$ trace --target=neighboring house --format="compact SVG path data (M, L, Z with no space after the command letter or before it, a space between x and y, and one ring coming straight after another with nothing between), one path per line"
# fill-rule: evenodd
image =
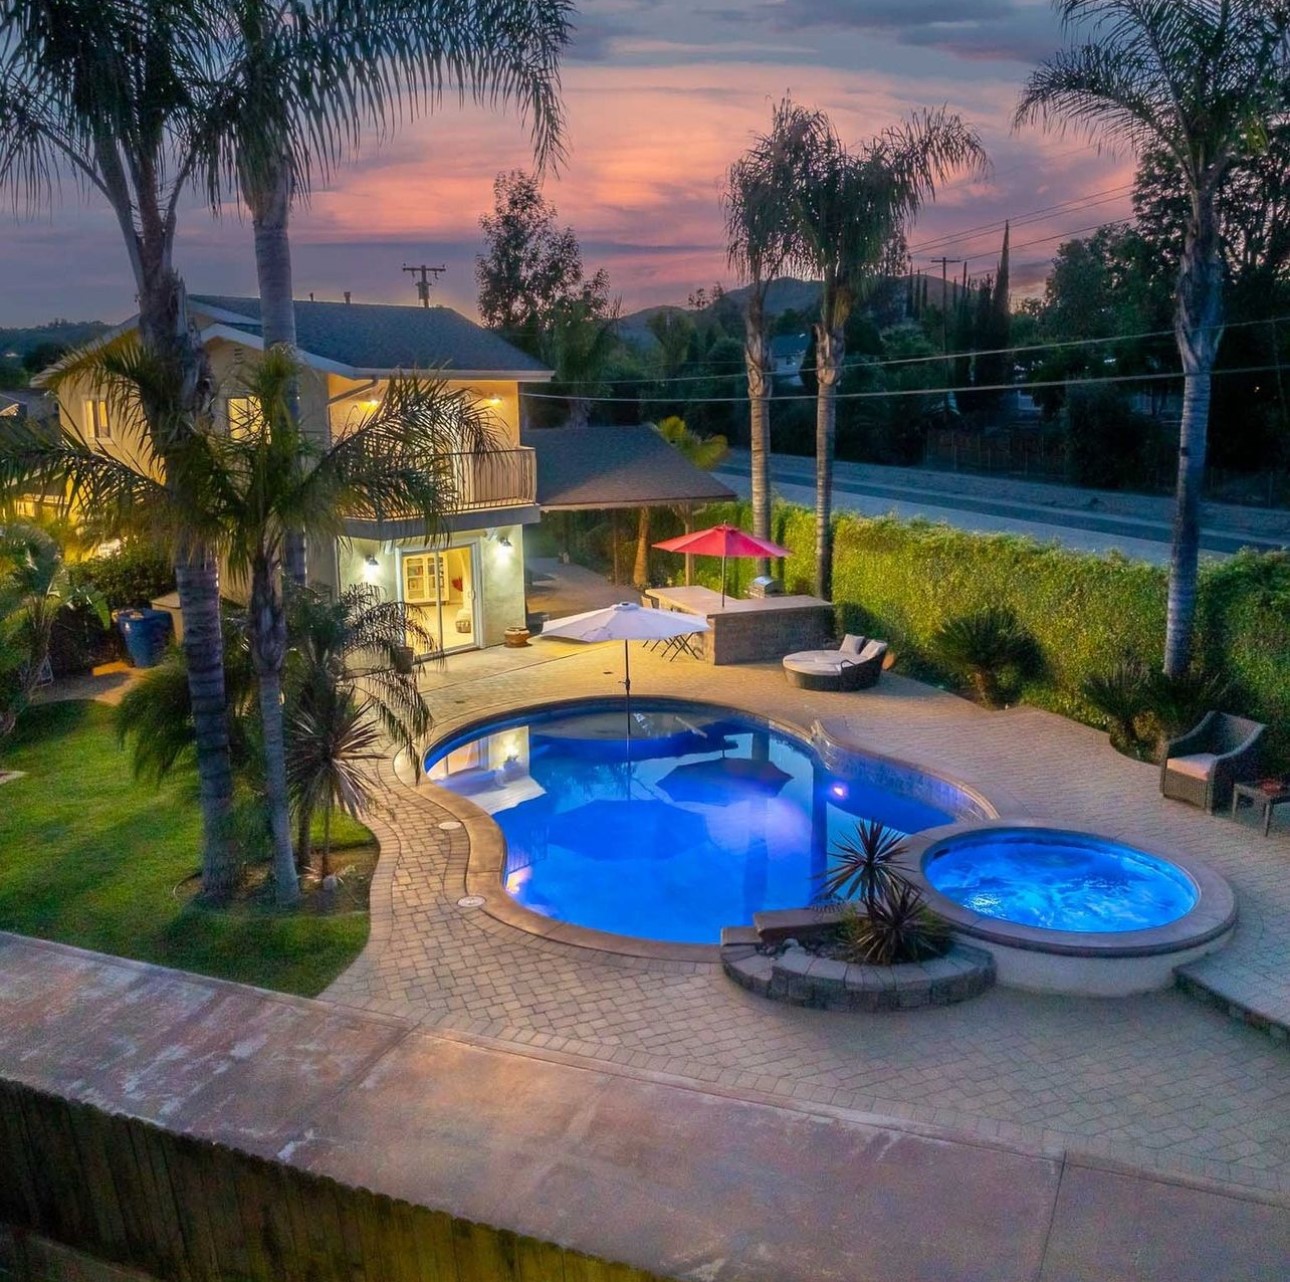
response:
M538 521L535 455L519 439L519 385L546 382L552 375L541 363L451 309L304 301L295 302L302 424L308 432L335 439L378 402L390 377L400 371L431 371L486 404L496 422L500 448L483 456L464 454L459 459L457 506L448 516L446 536L429 544L418 521L348 521L347 538L328 548L310 548L310 578L340 589L357 582L376 584L389 596L416 608L425 626L446 651L499 644L507 626L524 624L523 528ZM217 388L216 421L235 432L240 420L254 412L238 373L263 350L257 298L191 295L188 308L209 355ZM59 395L62 419L109 452L130 450L104 399L89 387L65 387Z
M800 373L809 348L810 338L806 333L787 335L779 335L772 338L769 346L773 376L791 385L801 385Z

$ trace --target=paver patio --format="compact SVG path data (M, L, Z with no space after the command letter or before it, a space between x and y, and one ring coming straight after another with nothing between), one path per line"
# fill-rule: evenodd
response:
M572 947L523 933L476 910L458 908L469 844L465 828L440 829L463 804L426 784L411 788L390 777L389 811L373 824L382 843L368 948L324 995L330 999L496 1040L746 1092L954 1128L981 1137L1148 1165L1260 1189L1290 1191L1290 1046L1177 990L1115 1000L1039 996L999 988L965 1006L876 1015L819 1012L769 1003L735 987L714 964L647 960ZM1231 945L1194 968L1213 989L1290 1023L1290 834L1264 839L1254 823L1213 817L1159 797L1156 768L1120 757L1098 732L1033 708L990 713L936 689L887 675L878 689L855 696L790 691L773 665L720 669L643 655L633 660L633 690L723 702L809 727L818 717L840 738L946 772L978 785L1002 813L1088 827L1152 848L1196 855L1229 877L1242 918ZM622 656L612 649L540 641L524 651L461 656L425 678L440 731L487 713L561 697L614 694Z

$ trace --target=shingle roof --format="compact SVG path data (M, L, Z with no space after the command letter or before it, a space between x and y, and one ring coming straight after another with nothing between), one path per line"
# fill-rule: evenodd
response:
M588 509L670 505L691 502L723 501L734 497L733 491L709 474L697 468L652 427L646 426L536 429L526 433L523 443L536 449L538 504L545 509Z
M358 371L376 371L445 369L478 374L518 374L544 378L551 373L537 360L453 310L442 306L431 308L353 303L295 301L297 343L301 351ZM189 301L196 312L213 309L245 319L241 323L225 319L225 323L258 334L260 321L260 299L251 297L192 295Z

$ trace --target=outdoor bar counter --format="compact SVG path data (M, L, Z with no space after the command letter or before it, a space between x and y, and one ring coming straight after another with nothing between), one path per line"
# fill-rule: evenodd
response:
M822 648L830 644L834 630L834 613L832 604L811 596L792 595L750 599L726 597L723 604L721 593L705 587L692 586L650 589L646 594L661 608L695 614L707 619L710 631L695 638L707 662L718 665L774 660L796 651Z

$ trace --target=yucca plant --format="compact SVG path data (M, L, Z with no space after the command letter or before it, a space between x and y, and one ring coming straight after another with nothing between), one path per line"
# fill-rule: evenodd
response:
M1161 672L1152 673L1148 688L1148 711L1160 742L1191 729L1209 710L1222 710L1227 705L1238 701L1234 683L1222 673L1194 667L1173 678Z
M1125 658L1108 670L1088 676L1081 685L1081 692L1085 700L1106 719L1111 743L1118 751L1141 758L1150 746L1150 736L1143 733L1143 722L1149 713L1152 700L1153 674L1140 660Z
M843 950L848 960L866 964L887 966L905 962L915 962L944 954L951 940L948 924L928 909L920 890L907 880L881 898L867 905L865 911L845 914L841 926Z
M1032 666L1036 657L1035 642L1010 608L998 606L989 606L967 614L955 616L945 621L931 639L930 648L933 658L956 674L966 678L986 707L997 708L1004 704L1004 695Z
M867 907L907 884L908 878L896 863L905 850L904 835L876 820L861 820L856 825L854 835L837 842L832 853L833 862L823 881L822 890L826 897L860 901Z

